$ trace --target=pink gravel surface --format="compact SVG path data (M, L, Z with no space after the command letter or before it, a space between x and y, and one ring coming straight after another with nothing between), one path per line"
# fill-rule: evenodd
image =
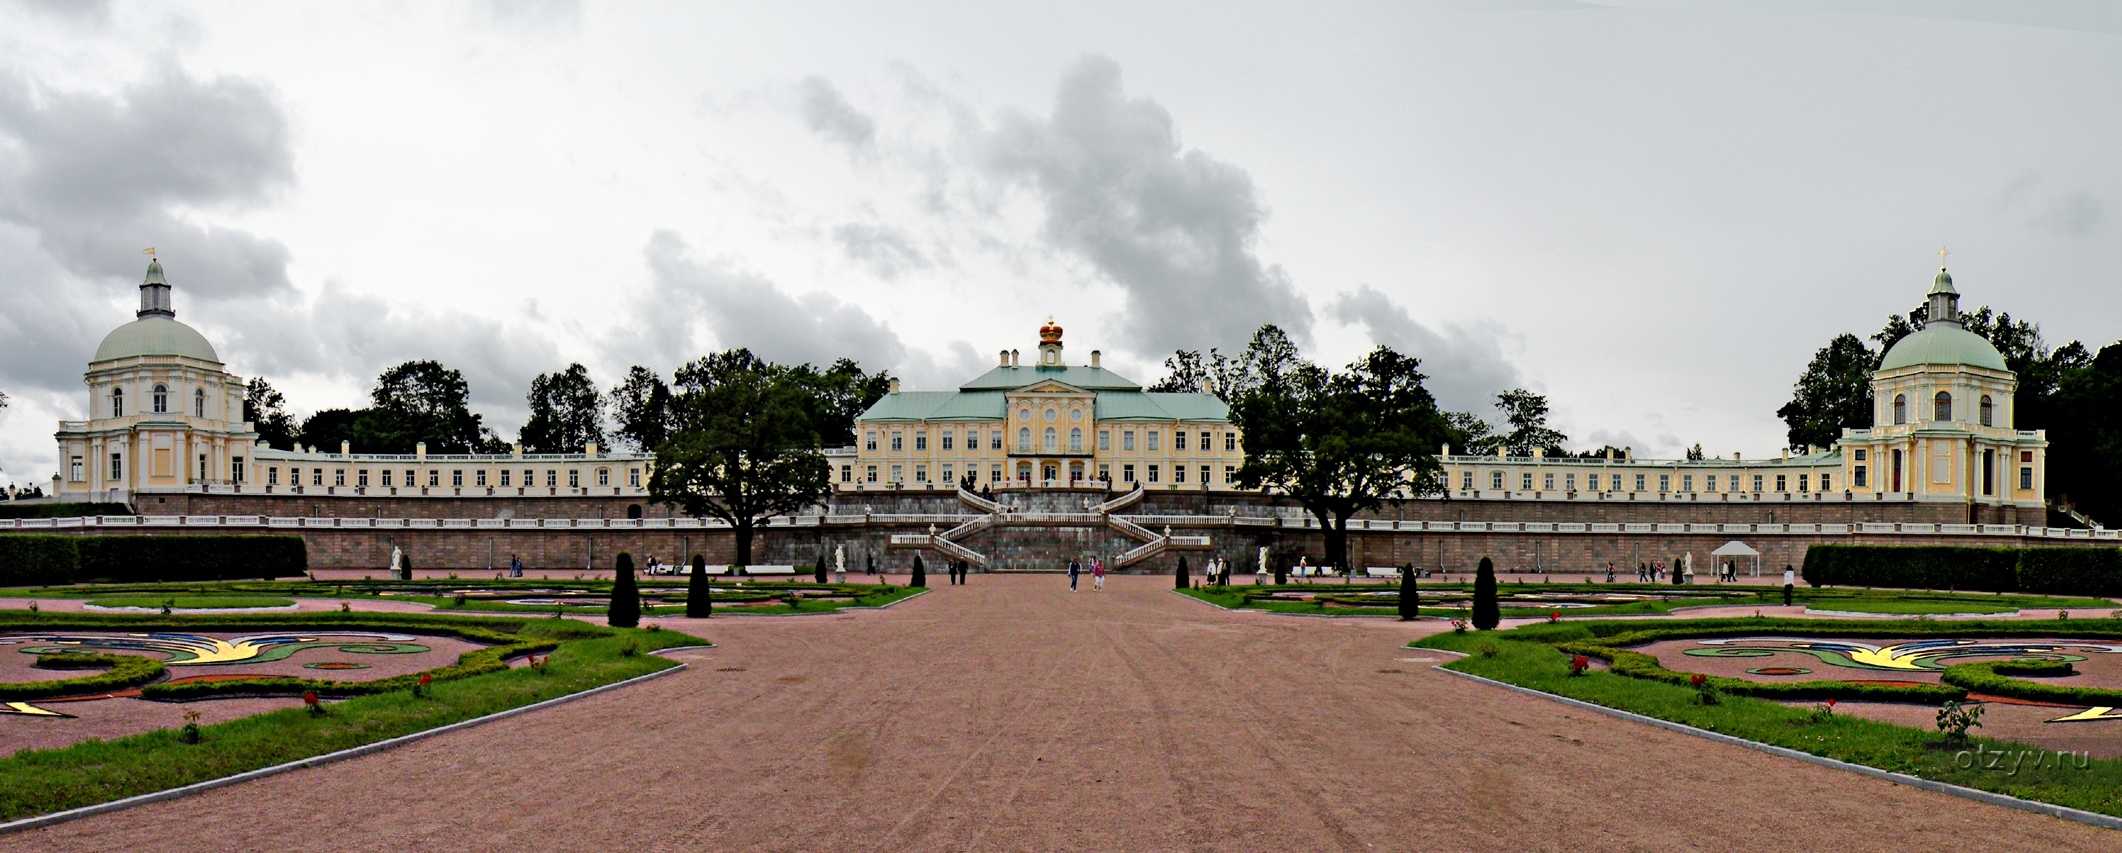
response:
M2122 834L1931 793L1626 722L1433 671L1444 655L1399 647L1443 623L1304 618L1224 611L1171 593L1163 577L1110 577L1106 593L1068 593L1061 578L984 576L878 611L777 619L652 620L715 640L720 648L678 654L693 667L669 677L353 760L0 838L0 848L45 851L138 850L1070 850L1805 850L1959 849L1979 838L1981 850L2116 850Z

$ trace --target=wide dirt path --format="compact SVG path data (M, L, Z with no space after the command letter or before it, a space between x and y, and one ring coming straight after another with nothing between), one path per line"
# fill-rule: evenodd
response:
M1324 620L1221 611L1170 593L1163 578L1113 578L1108 592L1066 593L1064 578L983 576L964 588L943 587L886 611L804 618L723 618L689 627L722 647L688 654L689 672L368 757L0 839L0 848L44 851L149 850L695 851L700 850L1798 850L2117 850L2122 834L1920 791L1618 721L1433 672L1430 656L1397 648L1425 628L1381 620Z

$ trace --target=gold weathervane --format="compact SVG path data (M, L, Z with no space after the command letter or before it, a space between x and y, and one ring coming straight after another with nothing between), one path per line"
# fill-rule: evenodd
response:
M156 258L156 249L153 247L148 247L143 250L143 254L152 258Z

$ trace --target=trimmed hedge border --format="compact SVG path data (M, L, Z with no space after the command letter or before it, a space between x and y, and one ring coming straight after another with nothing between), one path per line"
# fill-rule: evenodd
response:
M2005 673L2010 672L2025 675L2062 675L2069 670L2069 663L2057 661L2040 661L2064 670L2059 672L2049 668L2028 666L2035 661L2020 660L1964 663L1948 666L1942 677L1945 682L1964 688L1969 691L2008 698L2113 707L2122 705L2122 690L2105 688L2042 683L2007 677Z
M380 630L447 636L490 645L464 653L453 665L371 681L344 681L277 676L168 684L149 683L141 687L141 698L170 701L211 697L300 695L307 692L336 697L376 694L411 688L423 674L438 680L451 680L507 669L507 659L555 650L559 640L608 636L612 630L571 620L552 626L554 620L350 613L168 617L134 617L65 613L30 614L25 611L0 612L0 631L65 629L138 631L144 628L219 631L263 629L334 631ZM148 678L108 687L81 682L114 676L117 670L82 679L0 685L0 689L69 685L61 692L43 692L34 697L0 696L7 699L38 698L97 689L119 689L148 681L166 671L160 661L136 656L98 655L153 663L158 672Z
M119 583L215 581L302 576L308 569L306 543L299 535L130 535L84 536L12 533L0 535L0 586L63 585L92 579Z
M1857 586L1995 592L2017 592L2104 597L2122 596L2122 547L2083 547L1984 548L1945 546L1828 545L1811 545L1804 558L1803 577L1811 586Z
M120 690L147 683L163 676L167 669L160 660L137 655L61 653L39 656L35 666L48 669L98 669L109 667L106 671L71 679L5 683L0 683L0 700L19 701L96 692Z

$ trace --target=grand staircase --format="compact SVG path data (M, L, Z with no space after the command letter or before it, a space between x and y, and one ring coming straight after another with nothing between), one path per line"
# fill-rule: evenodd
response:
M999 527L1081 527L1102 525L1140 544L1114 557L1110 566L1115 569L1146 561L1170 550L1205 550L1213 547L1209 536L1172 536L1167 526L1161 534L1114 513L1141 502L1145 492L1139 483L1134 489L1107 501L1086 507L1086 512L1020 512L1014 507L984 497L961 487L956 491L959 502L983 514L938 533L933 526L925 533L890 535L887 546L896 550L932 550L953 559L985 567L991 558L963 544L965 538Z

